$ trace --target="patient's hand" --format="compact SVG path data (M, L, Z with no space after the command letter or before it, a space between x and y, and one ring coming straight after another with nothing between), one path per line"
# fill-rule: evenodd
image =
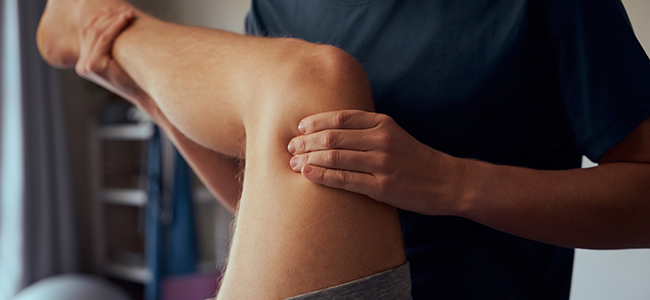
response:
M133 10L129 8L123 7L115 9L108 9L98 14L80 33L80 55L75 68L78 75L94 82L123 97L139 104L139 99L145 98L145 94L135 82L130 78L113 58L111 52L114 42L120 33L125 30L128 26L135 18L135 14Z

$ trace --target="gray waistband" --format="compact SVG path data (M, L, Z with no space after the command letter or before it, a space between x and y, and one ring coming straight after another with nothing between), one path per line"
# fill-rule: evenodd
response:
M412 300L411 292L410 269L408 262L399 267L336 286L313 292L288 298L286 300L326 300L337 299L344 300L351 299L396 300Z

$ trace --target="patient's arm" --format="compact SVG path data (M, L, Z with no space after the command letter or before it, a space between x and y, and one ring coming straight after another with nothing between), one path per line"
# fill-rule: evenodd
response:
M396 209L360 195L315 185L291 171L286 146L290 139L298 134L297 125L302 118L313 113L343 109L373 110L371 94L365 73L357 62L341 50L328 46L316 45L293 39L272 39L248 37L219 31L173 25L138 13L138 19L117 38L112 50L116 62L152 100L144 107L176 137L177 146L185 138L211 151L246 159L242 196L239 205L230 258L219 299L280 299L346 282L398 266L405 261ZM183 151L192 165L209 168L213 162L200 155L189 154Z

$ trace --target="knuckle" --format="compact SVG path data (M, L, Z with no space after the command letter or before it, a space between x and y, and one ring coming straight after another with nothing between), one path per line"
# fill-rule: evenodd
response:
M322 142L324 147L328 148L332 148L337 146L337 140L338 138L335 132L330 131L323 133L323 140Z
M348 112L342 111L340 111L336 113L334 117L334 126L337 127L344 127L348 122L350 118L350 114Z
M327 164L334 167L339 166L341 161L341 156L339 152L337 151L329 151L326 155L325 159Z
M374 113L373 116L372 123L376 126L378 126L384 122L384 120L383 120L385 115L384 114Z
M393 185L393 180L388 176L378 176L376 179L376 185L377 183L376 189L379 194L381 194L385 193L390 190L392 185Z
M351 182L351 173L348 171L341 171L339 172L338 173L338 182L345 186Z
M377 155L377 159L376 161L379 165L380 167L384 167L389 165L391 156L386 153L382 152Z
M377 121L377 123L382 124L387 124L394 121L393 120L390 116L389 116L385 114L376 114L375 117Z
M378 145L383 149L387 148L390 145L391 141L392 138L390 134L384 131L381 131L377 133L375 138Z

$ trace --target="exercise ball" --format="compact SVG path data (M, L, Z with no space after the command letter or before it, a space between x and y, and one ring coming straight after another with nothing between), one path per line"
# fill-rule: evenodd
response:
M66 274L45 278L25 288L12 298L12 300L39 300L43 299L56 300L130 300L130 297L116 286L108 281L95 276L79 274Z

